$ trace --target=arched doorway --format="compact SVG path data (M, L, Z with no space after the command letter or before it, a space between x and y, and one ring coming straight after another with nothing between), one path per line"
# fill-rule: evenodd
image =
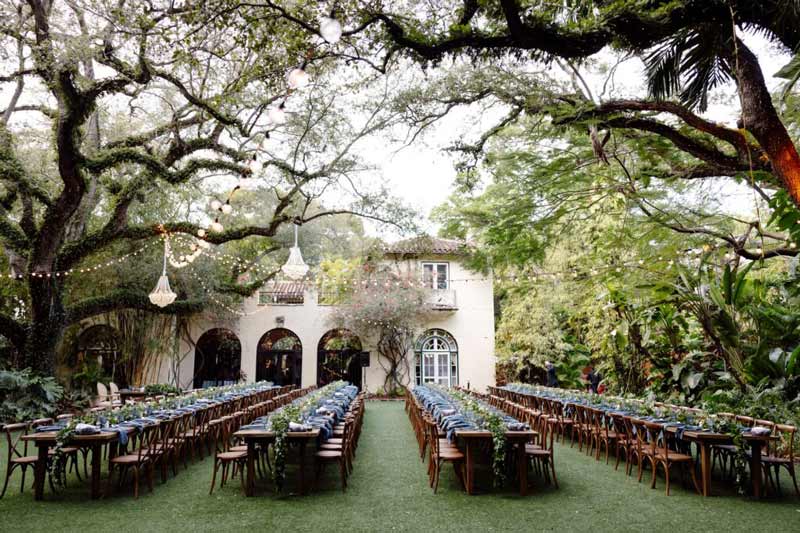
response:
M317 384L321 386L339 380L349 381L360 389L362 384L362 371L360 357L362 346L360 339L352 332L346 329L334 329L325 333L318 343L317 372Z
M127 386L127 378L124 374L124 368L118 340L118 331L106 324L98 324L89 327L79 334L77 344L77 363L80 368L85 364L89 366L97 365L102 378L107 378L121 386Z
M241 344L234 332L224 328L216 328L205 332L198 340L195 347L194 374L194 388L204 388L234 384L240 381L242 377L241 370Z
M418 339L415 345L415 376L417 384L432 383L448 386L458 385L458 349L457 344L453 336L445 330L437 329L430 329L423 333Z
M262 336L257 347L256 381L270 381L277 385L301 385L302 369L302 344L298 336L293 332L284 328L276 328L269 331Z

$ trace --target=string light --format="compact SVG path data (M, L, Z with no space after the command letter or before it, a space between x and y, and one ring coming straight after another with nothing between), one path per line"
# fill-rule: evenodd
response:
M34 278L64 278L87 273L95 272L121 264L132 258L140 255L146 250L155 245L159 241L150 241L134 251L121 255L113 259L88 267L72 268L68 270L63 270L47 272L33 272L29 275ZM4 278L16 280L24 280L24 275L9 273L9 274L0 276L0 279Z
M330 44L336 44L341 38L343 31L341 23L331 16L332 17L322 17L320 24L320 34L324 40Z
M292 69L287 76L287 84L290 89L300 89L306 87L310 82L310 77L308 73L301 67Z

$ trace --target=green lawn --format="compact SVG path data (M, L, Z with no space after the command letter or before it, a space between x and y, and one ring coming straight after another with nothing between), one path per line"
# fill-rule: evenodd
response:
M162 486L158 481L153 494L145 494L136 502L128 488L109 499L89 501L87 488L74 481L61 496L46 491L46 502L34 502L31 490L19 495L19 479L0 502L0 530L98 531L240 531L276 529L282 531L481 531L529 531L550 530L573 531L797 531L800 527L800 504L785 484L784 499L755 502L729 495L704 499L677 486L670 498L663 494L663 483L653 490L609 466L561 445L556 451L556 467L562 489L554 490L539 483L525 499L510 490L499 494L490 493L469 497L460 491L451 468L447 467L437 495L428 488L425 467L417 457L415 441L401 403L389 402L369 403L354 473L345 495L339 490L334 467L330 467L319 491L307 496L274 496L266 483L255 498L244 498L237 480L208 496L212 464L209 460L191 466ZM489 483L485 478L479 480L485 488Z

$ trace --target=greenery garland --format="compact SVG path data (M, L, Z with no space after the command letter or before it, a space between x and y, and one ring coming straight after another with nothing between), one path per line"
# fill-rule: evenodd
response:
M478 419L480 428L489 431L492 436L493 449L492 458L492 465L494 485L499 488L505 483L506 475L506 426L502 416L483 405L470 395L453 389L442 389L444 393L456 399L463 409L470 412Z
M733 421L725 419L720 419L715 415L710 415L704 421L706 426L716 433L725 434L731 437L732 443L736 448L731 458L733 462L733 468L735 476L734 483L738 494L743 496L747 494L749 490L749 484L748 465L749 461L747 444L742 434L742 429L738 424Z
M285 482L286 458L288 446L287 437L291 423L300 423L303 415L308 409L316 406L319 401L345 386L348 382L338 381L329 384L283 407L269 416L269 425L275 437L273 445L274 460L273 471L273 476L276 492L281 492Z

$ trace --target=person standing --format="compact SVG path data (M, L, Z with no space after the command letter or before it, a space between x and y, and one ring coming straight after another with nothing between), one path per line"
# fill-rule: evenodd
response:
M557 378L556 371L555 367L552 362L546 360L545 364L547 381L547 386L555 388L559 386L559 383Z
M591 392L597 394L599 385L602 380L602 375L598 372L592 367L591 367L589 372L587 378Z

